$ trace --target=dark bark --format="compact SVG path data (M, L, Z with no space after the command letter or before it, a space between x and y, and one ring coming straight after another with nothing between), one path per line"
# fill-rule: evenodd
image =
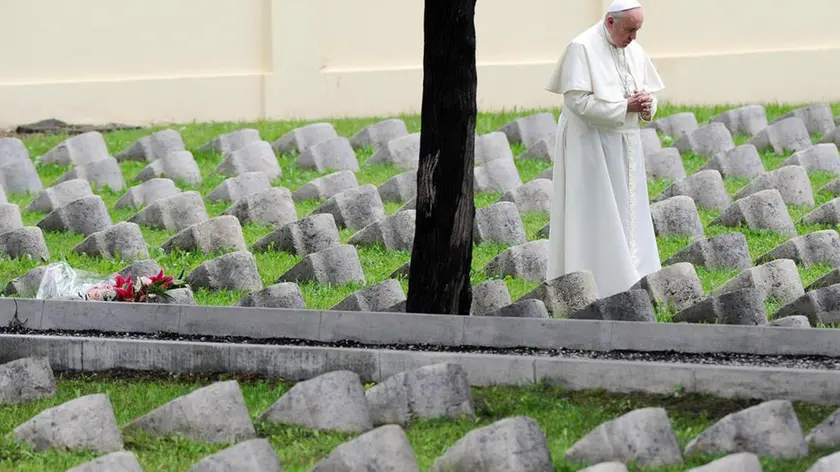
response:
M474 18L476 0L426 0L424 18L424 49L420 152L417 176L416 228L410 267L406 311L410 313L453 314L469 315L471 303L470 273L472 260L474 214L474 148L477 107L476 102L477 77L475 51L476 41Z

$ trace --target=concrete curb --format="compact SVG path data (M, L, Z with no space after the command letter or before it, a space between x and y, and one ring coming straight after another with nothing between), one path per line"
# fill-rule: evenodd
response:
M0 323L5 326L12 318L17 300L20 321L27 320L26 327L36 330L56 330L148 333L165 332L185 335L232 336L257 339L290 338L326 342L346 340L369 344L428 344L444 346L527 347L546 349L562 348L597 351L623 350L640 351L671 351L689 353L734 353L768 355L803 355L840 356L840 330L675 323L645 323L555 319L531 319L412 314L172 305L0 298Z
M334 370L350 370L359 374L364 381L379 382L404 370L444 362L453 362L465 367L472 386L525 386L539 381L572 390L601 389L616 393L642 392L656 394L671 394L678 389L684 392L709 394L724 398L781 399L819 404L840 405L840 371L717 366L690 364L551 358L481 354L468 354L367 349L351 349L136 340L48 336L0 335L0 363L28 356L47 356L54 371L75 371L92 372L115 369L177 373L254 373L269 377L300 381Z

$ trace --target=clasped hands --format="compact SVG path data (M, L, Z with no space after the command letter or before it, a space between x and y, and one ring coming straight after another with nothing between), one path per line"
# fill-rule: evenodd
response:
M653 102L653 98L645 91L637 91L628 98L628 106L627 111L630 112L640 113L645 116L649 116L651 112Z

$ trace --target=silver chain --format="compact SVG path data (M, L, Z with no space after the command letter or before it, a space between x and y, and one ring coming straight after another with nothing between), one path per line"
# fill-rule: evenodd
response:
M629 71L629 68L627 64L626 53L623 49L620 54L614 46L610 45L610 49L614 60L614 64L622 86L625 92L625 98L631 97L632 93L630 89L630 80L633 79L632 75ZM622 66L618 66L620 62Z
M619 54L618 48L609 41L609 33L605 26L604 33L606 37L618 76L625 93L625 98L629 98L632 94L630 87L630 79L635 83L635 79L629 69L627 62L626 51L622 49ZM623 59L622 67L619 66L620 59Z

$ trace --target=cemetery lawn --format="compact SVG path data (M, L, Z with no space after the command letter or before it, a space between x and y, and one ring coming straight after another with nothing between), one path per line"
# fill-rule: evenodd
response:
M562 459L566 450L600 424L638 408L662 406L666 409L681 447L722 417L757 403L744 401L722 400L697 395L683 396L614 395L601 392L571 392L541 384L522 388L494 387L472 389L476 415L475 423L466 418L459 420L423 420L407 425L405 429L421 469L427 471L433 461L470 430L513 416L526 415L538 421L547 438L557 472L580 470L580 464L568 464ZM33 471L55 471L67 469L98 457L98 453L34 452L3 438L17 426L45 409L87 394L108 393L120 427L165 403L214 381L226 380L230 377L146 377L141 374L111 376L106 374L64 376L57 373L57 395L53 398L18 406L0 406L0 470ZM322 432L294 427L268 426L257 421L257 417L290 388L291 384L273 380L240 378L239 382L258 434L269 439L285 471L306 471L341 443L356 436L351 434ZM204 457L225 448L225 445L207 445L181 439L161 439L124 435L126 449L134 452L145 469L151 471L184 471ZM799 460L761 459L766 472L804 472L815 460L834 451L812 449L810 456ZM794 404L803 429L806 433L832 413L835 407ZM722 455L687 457L685 466L657 469L665 472L683 470L705 464Z
M112 154L122 151L139 138L166 127L180 131L188 150L193 152L202 173L203 183L197 187L176 182L183 191L196 190L204 197L227 177L213 173L223 156L212 152L197 152L199 147L217 135L245 127L258 128L263 139L270 142L306 122L265 122L250 123L195 123L102 133ZM64 260L76 269L91 271L106 276L124 268L129 262L97 259L73 253L72 248L84 239L83 235L66 233L44 233L53 262ZM178 252L167 254L158 247L175 233L141 226L150 254L170 275L186 274L202 262L220 255ZM385 280L398 268L410 259L409 251L387 251L378 246L358 248L360 260L369 285ZM360 287L357 283L333 288L304 282L299 286L309 309L328 309ZM254 253L264 286L275 283L276 279L301 259L283 252ZM272 183L294 191L308 181L333 171L321 172L296 168L294 155L277 156L284 174ZM357 152L361 170L356 174L360 185L371 184L377 185L404 171L387 165L364 165L374 150L366 149ZM492 132L516 118L541 111L552 111L556 117L560 110L524 110L513 112L478 114L476 132L480 134ZM507 247L499 244L483 244L475 247L471 282L476 284L487 279L482 270L485 264ZM785 240L784 236L738 228L734 230L745 232L752 255L756 257ZM43 154L69 136L65 135L20 135L32 159ZM38 260L11 260L0 258L0 280L3 284L46 262ZM199 305L232 305L247 293L240 291L209 291L201 289L194 294ZM107 204L114 223L129 220L139 209L113 209L122 192L114 192L107 188L94 189ZM340 136L349 137L365 126L376 123L386 117L374 117L365 119L330 119ZM659 111L658 118L682 111L693 111L701 124L732 106L696 108L665 106ZM552 162L517 159L516 164L523 182L531 180L552 166ZM707 292L736 275L736 271L712 271L696 268ZM33 227L45 214L22 211L36 197L10 194L7 199L21 208L24 225ZM53 184L71 167L40 163L37 167L45 189ZM529 240L539 239L537 232L548 223L548 214L521 214ZM249 250L253 243L273 230L270 226L248 223L242 228ZM663 260L688 244L688 238L659 238L660 252ZM128 187L141 183L134 178L147 163L129 161L120 163ZM538 283L507 279L510 295L515 300L535 287ZM829 266L800 268L803 283L808 284L829 271ZM686 173L694 173L706 161L698 156L684 154ZM205 201L209 217L219 216L231 203ZM321 203L316 201L296 203L298 219L308 215ZM797 106L767 105L767 116L770 121ZM766 153L762 155L767 171L777 167L787 157ZM475 201L478 208L497 202L500 194L476 194ZM409 132L420 131L419 116L399 116L406 122ZM725 182L732 195L748 182L728 177ZM831 176L816 173L810 176L815 190L829 181ZM671 182L655 181L648 184L651 197L666 188ZM707 237L734 231L730 228L706 226ZM718 213L700 209L703 224L708 224ZM822 192L816 195L817 205L832 199L830 194ZM385 202L386 213L393 214L402 204ZM790 208L794 222L808 209ZM798 226L799 234L825 228ZM343 243L355 232L345 229L340 232ZM519 156L525 148L512 143L514 156ZM735 136L736 144L748 142L747 136ZM840 104L834 104L834 114L840 113ZM658 316L665 321L669 315L663 312ZM671 145L670 141L663 138L663 146ZM403 288L407 291L407 280L402 280Z
M722 417L757 403L675 393L667 396L615 395L602 392L568 392L541 384L526 388L498 387L473 389L476 421L423 420L404 427L422 470L427 470L434 460L470 430L510 416L526 415L537 420L545 433L557 472L578 471L582 466L564 463L564 451L600 424L637 408L666 407L681 447ZM177 376L161 377L57 374L58 388L56 397L24 405L0 406L0 470L34 471L65 470L100 456L95 453L33 452L24 446L13 444L6 437L14 428L45 409L88 394L107 393L120 426L196 388L227 377L204 378ZM352 435L259 424L256 418L292 386L288 382L237 377L259 434L269 438L285 471L306 471ZM263 139L270 142L306 122L258 122L254 123L198 123L103 133L112 155L124 149L139 138L166 127L178 130L199 164L204 182L196 187L178 183L181 190L196 190L204 197L226 177L212 173L223 157L213 153L196 152L197 148L219 134L246 127L259 128ZM134 452L146 470L183 471L206 456L222 449L226 445L204 445L186 440L125 436L126 448ZM107 275L124 268L129 262L94 259L70 251L85 237L66 233L44 233L53 263L65 259L72 267ZM158 247L175 233L141 227L151 254L169 274L187 273L214 254L163 253ZM379 247L358 247L359 256L369 284L380 282L410 259L409 252L387 252ZM707 226L718 212L699 210L708 237L737 230L745 233L753 258L781 244L787 237L766 232ZM308 309L329 309L360 286L331 287L305 283L299 284ZM254 253L264 286L270 285L301 258L281 252ZM273 183L294 191L308 181L325 174L296 168L293 155L278 156L284 174ZM378 185L402 171L394 167L364 165L372 149L357 152L361 169L356 175L359 183ZM812 449L810 457L793 461L761 459L765 472L805 471L819 458L834 451ZM479 114L476 133L490 133L516 118L544 110ZM794 404L797 414L805 433L829 416L837 407ZM475 247L472 278L474 284L484 281L483 266L507 247L497 244L483 244ZM22 135L33 160L66 139L67 135ZM45 261L0 259L0 281L3 285ZM246 293L233 291L210 292L201 288L194 295L200 305L232 305ZM340 135L346 137L386 117L330 120ZM517 159L516 164L523 182L530 181L552 166L551 162ZM98 188L115 222L128 220L137 210L113 208L122 193ZM691 110L701 123L732 106L706 108L662 107L658 117ZM736 275L736 271L712 271L696 268L707 292ZM537 232L549 221L546 214L522 214L529 241L538 239ZM71 166L37 165L45 188L51 186ZM659 249L663 260L689 243L686 238L659 238ZM242 226L248 247L274 228L251 223ZM123 161L120 165L129 186L140 184L133 178L147 164ZM803 284L809 284L831 270L827 266L800 268ZM507 279L509 290L514 301L538 283ZM673 472L703 465L719 456L692 456L683 467L657 469ZM706 162L699 156L683 155L687 173L693 173ZM763 152L762 157L767 170L775 169L787 157ZM298 218L305 217L320 204L314 201L297 203ZM766 106L769 121L798 106L770 106ZM493 204L502 194L476 194L477 207ZM230 204L205 202L210 217L219 216ZM829 175L815 173L810 176L815 191L832 179ZM36 197L9 194L7 199L23 208ZM420 129L418 116L401 116L411 133ZM24 225L35 225L44 215L22 211ZM747 181L729 178L724 181L732 195ZM649 184L651 197L666 188L671 182L656 181ZM814 193L819 206L833 197L825 192ZM796 222L808 209L791 208L791 216ZM386 211L392 215L402 204L385 203ZM827 228L798 226L799 234ZM344 229L340 234L344 242L354 233ZM514 143L513 153L517 157L525 150ZM737 145L749 141L746 136L735 136ZM670 315L660 312L660 319L665 322ZM840 105L833 105L835 115L840 113Z

